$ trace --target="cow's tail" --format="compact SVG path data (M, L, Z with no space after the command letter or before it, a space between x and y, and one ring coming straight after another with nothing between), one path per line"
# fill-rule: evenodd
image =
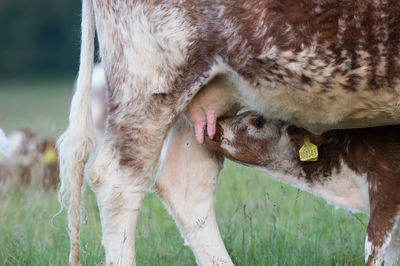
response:
M94 132L91 115L90 96L94 54L94 38L95 32L93 2L92 0L82 0L81 45L80 64L76 90L72 98L68 128L58 140L57 145L60 161L60 176L61 184L58 196L61 206L61 210L69 203L69 216L70 252L69 260L71 265L79 265L79 234L81 215L81 207L82 189L84 177L84 168L89 155L93 148L95 143Z

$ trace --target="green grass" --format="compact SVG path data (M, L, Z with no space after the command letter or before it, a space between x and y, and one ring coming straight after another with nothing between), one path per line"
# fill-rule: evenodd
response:
M228 251L236 265L363 265L364 239L368 216L361 214L353 214L326 204L325 201L271 179L255 170L227 162L219 178L215 205L219 227ZM55 218L53 227L50 219L59 209L55 191L45 191L32 187L15 189L0 187L0 265L67 265L69 245L65 224L65 212ZM72 82L46 83L35 82L9 86L1 86L0 91L0 126L8 132L21 127L31 129L43 136L58 136L66 125ZM173 220L155 194L149 194L145 197L137 228L136 239L137 265L194 265L195 261L190 249L185 246ZM92 192L86 188L85 199L85 214L86 220L81 229L81 265L102 265L104 261L104 253L100 242L101 238L100 225L97 206Z

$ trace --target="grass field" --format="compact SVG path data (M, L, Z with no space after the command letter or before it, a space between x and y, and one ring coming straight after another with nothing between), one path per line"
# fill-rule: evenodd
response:
M282 184L254 170L226 161L226 167L220 175L216 198L216 205L217 220L227 249L236 265L363 265L364 255L364 239L368 216L361 214L354 214L334 207L313 196ZM16 189L3 187L0 192L0 265L67 265L69 242L65 224L65 213L56 217L52 226L51 219L59 208L55 191L50 190L46 191L33 187ZM72 82L40 82L0 85L0 125L7 133L17 128L29 128L43 136L57 137L66 125ZM195 261L190 249L183 245L183 241L172 219L155 194L149 194L145 197L136 232L137 265L194 265ZM86 188L85 199L85 221L82 226L81 239L81 265L102 265L104 260L104 252L100 244L101 236L98 210L92 192Z

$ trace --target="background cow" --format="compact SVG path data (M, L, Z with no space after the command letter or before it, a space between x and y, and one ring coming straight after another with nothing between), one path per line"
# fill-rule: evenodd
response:
M59 175L58 156L55 150L55 140L49 139L44 139L39 137L34 133L28 130L17 130L10 133L5 140L3 138L4 149L1 162L0 163L0 179L4 182L10 182L18 186L25 185L31 185L48 188L55 188L59 180Z

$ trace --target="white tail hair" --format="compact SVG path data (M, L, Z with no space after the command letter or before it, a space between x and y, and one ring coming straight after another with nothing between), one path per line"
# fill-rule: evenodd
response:
M92 75L94 56L94 36L95 32L93 4L92 0L82 0L81 45L80 64L76 90L72 99L69 120L69 125L67 129L57 141L57 146L59 154L60 172L60 178L61 184L58 197L61 205L61 211L65 206L69 199L69 218L70 252L69 261L71 265L78 265L80 248L79 241L79 232L81 216L81 207L82 189L84 177L84 168L95 142L93 124L91 116L90 96Z

